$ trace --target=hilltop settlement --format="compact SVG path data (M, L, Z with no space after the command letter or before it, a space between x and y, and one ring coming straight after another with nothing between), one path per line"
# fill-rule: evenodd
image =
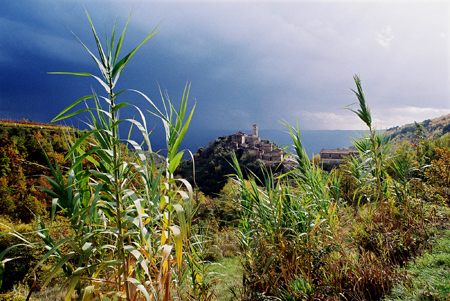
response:
M264 176L261 167L269 168L273 173L290 171L297 166L297 163L294 154L281 148L277 145L266 139L262 139L258 134L258 125L254 123L252 134L247 134L241 131L236 132L235 134L219 137L215 140L210 141L207 147L200 147L191 160L187 160L182 162L176 172L180 176L187 179L196 186L207 195L215 195L219 193L227 181L228 175L236 173L231 165L232 157L232 153L235 153L242 170L250 172L262 180ZM321 167L330 169L342 163L347 155L354 155L358 151L347 149L329 150L323 149L320 154L321 158ZM195 168L191 165L195 162ZM195 169L195 177L193 173Z
M219 137L217 140L214 140L209 143L208 148L220 147L222 148L234 150L237 154L239 159L243 156L251 156L255 159L261 160L265 163L279 163L283 161L293 163L295 162L295 158L293 154L283 150L268 140L262 139L258 136L258 124L253 124L253 135L248 135L241 131L231 135Z
M207 195L213 196L219 193L226 183L229 175L236 173L232 166L232 154L235 153L241 167L243 171L248 171L263 180L262 166L270 169L273 173L289 170L296 165L295 155L279 147L275 144L258 136L258 125L254 124L251 136L241 131L231 135L219 137L215 140L211 141L206 147L200 147L191 160L182 161L175 173L193 183L203 192ZM195 162L195 169L192 163Z

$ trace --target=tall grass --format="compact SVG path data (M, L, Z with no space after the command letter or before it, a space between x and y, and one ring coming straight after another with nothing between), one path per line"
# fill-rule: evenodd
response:
M336 293L340 293L348 298L373 300L379 299L385 294L389 292L393 284L404 279L402 274L398 272L398 267L403 265L412 257L421 253L429 236L425 222L429 220L429 225L433 224L433 213L424 209L422 200L415 198L411 192L414 188L412 184L417 179L413 179L412 174L416 169L410 156L392 156L390 141L380 132L373 127L371 114L366 102L359 77L353 76L358 91L352 90L359 100L359 109L351 109L366 124L368 131L366 135L353 141L354 146L359 150L359 156L351 158L348 171L356 181L355 194L360 196L357 202L352 202L354 212L350 216L349 234L343 243L336 261L329 266L328 278Z
M364 122L368 129L368 133L364 136L357 139L353 139L353 144L359 152L359 157L353 157L352 162L353 163L351 172L360 184L360 189L365 191L366 200L374 200L379 201L382 207L389 193L389 182L385 164L386 165L391 146L385 135L375 129L372 123L372 118L370 110L366 102L362 87L360 78L355 74L354 79L358 91L351 89L358 98L359 105L359 109L353 110L350 105L345 107L353 112Z
M190 123L195 108L188 111L189 84L185 88L179 108L175 109L166 94L161 93L165 110L160 110L144 93L131 89L119 91L114 90L122 73L135 52L158 32L154 28L137 47L120 59L120 53L129 19L117 42L115 24L106 46L102 45L90 17L86 11L97 48L97 57L79 40L99 68L100 76L87 73L57 72L51 73L92 77L105 89L105 96L94 93L78 99L54 118L53 122L88 112L90 120L87 124L89 130L75 142L68 138L70 149L64 160L71 160L71 169L63 170L57 162L51 163L47 156L52 176L47 178L53 189L42 188L53 198L52 219L57 212L67 215L75 235L57 240L49 234L50 226L39 220L39 227L37 231L48 251L39 262L38 266L51 259L53 263L43 286L47 286L54 277L64 277L62 288L66 289L65 300L169 300L177 297L184 300L199 298L194 292L202 281L201 269L196 269L198 262L190 230L191 220L194 212L191 185L183 179L175 179L173 175L184 153L178 149ZM140 108L122 100L127 93L134 93L143 97L151 107L151 112L161 120L166 132L167 155L162 166L157 166L154 160L145 116ZM119 128L127 124L138 129L142 133L143 145L119 134ZM140 119L120 119L120 112L126 107L134 109ZM10 232L22 240L27 247L34 247L24 235ZM84 102L93 104L81 109L74 109L77 105ZM129 160L126 145L134 149ZM185 281L189 274L193 275L191 283ZM143 144L151 156L146 157ZM0 260L6 255L4 251L0 256Z
M359 76L354 76L356 90L352 90L357 97L359 108L346 107L354 112L368 128L367 134L352 142L359 152L359 156L351 157L346 170L326 173L309 160L302 145L299 129L286 125L292 137L297 161L296 168L285 174L276 176L265 170L261 180L249 171L247 182L236 157L233 158L235 190L234 200L239 217L239 237L244 276L245 298L252 300L314 300L377 300L390 291L393 284L404 279L397 268L422 251L429 236L427 222L431 225L435 222L432 211L426 210L421 200L415 198L410 192L418 188L412 175L417 171L416 165L409 156L392 157L390 141L372 125L372 117L365 98ZM352 179L351 195L358 198L346 203L341 199L343 174ZM261 188L257 183L264 183Z
M234 198L239 214L240 221L239 230L239 238L241 249L241 258L244 270L244 283L249 299L259 298L263 295L272 296L292 296L292 298L302 298L313 292L314 282L321 277L323 260L334 248L333 239L333 234L336 223L336 201L330 197L329 189L326 185L330 178L322 171L310 162L301 144L298 130L289 127L297 154L298 170L276 177L268 171L263 172L264 178L259 180L255 175L251 175L247 183L236 157L233 158L236 175L234 179L236 188ZM292 187L288 181L294 181L296 188ZM260 182L264 183L263 187L257 186Z

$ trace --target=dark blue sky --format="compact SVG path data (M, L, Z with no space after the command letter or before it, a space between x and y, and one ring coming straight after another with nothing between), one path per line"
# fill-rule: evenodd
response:
M365 126L351 113L341 108L357 100L349 89L354 87L352 76L357 73L362 78L364 90L376 124L380 129L441 116L450 112L449 83L449 19L450 7L447 1L213 1L125 1L31 0L25 1L3 0L0 12L0 118L19 119L25 118L47 123L74 100L91 93L91 86L99 93L104 92L93 79L47 74L52 71L89 72L99 75L92 60L73 35L71 30L93 51L95 45L84 10L85 5L100 36L109 35L117 16L117 30L121 31L132 9L133 13L125 38L123 55L134 47L158 24L161 31L139 50L123 74L118 89L133 88L146 93L156 104L160 104L158 85L167 90L172 100L179 101L187 80L192 83L191 98L197 105L192 126L192 131L238 129L249 131L255 122L260 129L283 128L279 120L294 124L298 121L302 129L361 129ZM145 101L130 94L122 100L145 106ZM149 120L149 127L153 127L155 120Z

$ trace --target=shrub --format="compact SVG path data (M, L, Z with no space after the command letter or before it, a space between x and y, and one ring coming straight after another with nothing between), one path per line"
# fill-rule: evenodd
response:
M448 133L449 131L450 133L450 124L447 124L447 125L443 127L442 132L444 134Z
M23 235L29 233L33 233L36 229L36 225L19 223L12 223L8 217L0 216L0 253L15 245L20 245L8 251L8 257L14 259L5 263L3 279L2 284L0 288L0 292L5 292L12 289L14 285L18 285L26 277L29 288L33 285L35 277L37 277L35 287L36 290L42 285L45 273L48 271L49 266L41 266L35 275L31 272L46 252L45 248L37 243L40 239L36 233L33 235L28 235L28 241L31 243L26 247L20 247L23 242L19 237L7 235L12 229L16 232Z

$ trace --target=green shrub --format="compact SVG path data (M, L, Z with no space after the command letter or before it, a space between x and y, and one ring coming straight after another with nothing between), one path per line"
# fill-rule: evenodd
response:
M40 258L46 253L44 247L34 246L32 247L16 247L9 251L8 256L9 257L14 259L5 263L3 278L2 284L0 288L0 292L5 292L12 289L13 285L17 285L27 276L28 276L33 267L37 264ZM21 234L25 234L33 232L36 228L31 224L15 223L13 224L9 218L0 215L0 253L12 246L23 243L20 239L14 236L6 235L12 229ZM40 240L37 235L30 236L30 243L35 243ZM33 277L27 280L31 285L33 281Z

